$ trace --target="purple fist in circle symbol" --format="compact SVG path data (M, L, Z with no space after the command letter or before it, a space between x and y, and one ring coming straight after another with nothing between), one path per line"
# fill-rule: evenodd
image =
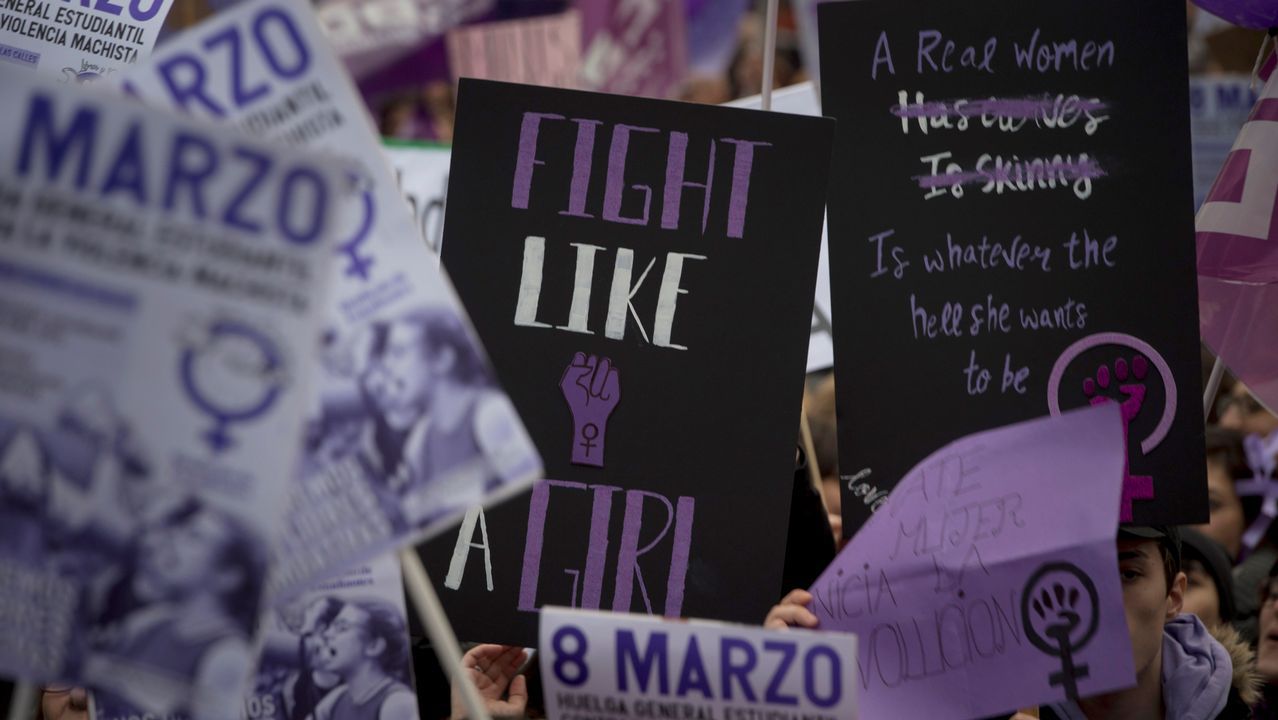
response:
M620 399L619 373L608 358L577 352L561 378L560 388L573 416L572 463L602 467L604 453L607 421Z

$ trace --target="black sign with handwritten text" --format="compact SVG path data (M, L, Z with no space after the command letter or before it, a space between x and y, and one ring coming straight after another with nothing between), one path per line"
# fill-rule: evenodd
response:
M778 598L827 175L835 125L824 119L479 81L462 80L441 257L545 463L547 478L529 493L467 518L460 529L420 548L458 635L469 640L535 644L538 607L553 605L757 622Z
M967 433L1089 404L1119 402L1129 443L1120 517L1144 523L1206 521L1206 503L1183 7L1153 0L1054 3L869 0L819 7L823 111L839 120L828 210L844 523L858 528L907 470L925 455Z

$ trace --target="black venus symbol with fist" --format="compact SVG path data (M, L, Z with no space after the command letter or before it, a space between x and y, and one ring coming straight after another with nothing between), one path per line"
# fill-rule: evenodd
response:
M1026 636L1035 647L1047 655L1060 658L1060 669L1050 674L1048 678L1050 686L1063 686L1067 698L1075 701L1079 699L1077 681L1089 675L1088 665L1075 663L1075 654L1086 646L1097 630L1099 618L1099 607L1097 591L1093 581L1075 564L1064 562L1052 562L1041 566L1030 578L1023 591L1021 601L1021 613Z

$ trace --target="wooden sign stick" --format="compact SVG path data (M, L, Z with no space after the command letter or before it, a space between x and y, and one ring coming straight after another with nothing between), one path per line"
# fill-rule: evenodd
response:
M1225 371L1225 366L1221 357L1216 355L1214 364L1204 392L1203 401L1203 408L1204 420L1207 421L1212 405L1215 400L1221 382Z
M400 558L405 582L413 605L427 632L433 648L452 685L459 689L470 720L492 720L483 700L469 674L464 671L459 643L419 557L411 546L400 550Z
M761 98L761 109L765 111L771 111L771 99L774 80L775 53L777 26L778 4L779 0L768 0L765 18Z
M7 720L30 720L36 716L35 709L38 698L39 690L36 685L26 682L15 682L9 707L7 711Z

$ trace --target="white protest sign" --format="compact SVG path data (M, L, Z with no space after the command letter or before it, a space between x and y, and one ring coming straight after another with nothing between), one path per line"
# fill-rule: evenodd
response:
M343 165L152 110L94 90L64 86L15 68L0 67L6 102L0 105L0 589L0 675L86 684L157 712L196 712L205 718L233 717L250 661L250 641L303 432L305 406L313 391L313 354L324 312L339 208L354 201Z
M437 260L441 247L451 153L449 146L421 141L403 141L383 138L383 150L392 166L399 183L400 189L408 203L423 239Z
M807 372L813 372L832 367L834 363L832 336L832 318L827 234L823 228L807 362ZM797 115L820 116L819 98L811 82L805 82L777 90L772 96L772 110ZM762 108L761 96L756 95L724 103L728 106L756 109Z
M550 720L646 718L680 718L710 720L743 720L766 717L856 719L856 637L850 634L766 630L762 628L698 620L664 620L650 616L548 607L541 610L539 650L546 711Z
M541 461L508 399L501 391L458 300L424 244L374 133L373 125L356 90L303 0L260 0L221 13L163 46L151 61L124 75L124 88L146 101L237 124L246 131L281 143L341 154L361 163L362 206L348 218L333 266L337 283L320 354L321 384L310 417L302 476L296 486L274 589L286 593L369 556L424 538L446 527L449 520L484 499L513 494L541 473Z
M63 82L78 83L91 82L134 63L149 55L174 0L81 0L77 3L53 0L3 0L0 4L0 62L33 69L48 77L59 77Z

